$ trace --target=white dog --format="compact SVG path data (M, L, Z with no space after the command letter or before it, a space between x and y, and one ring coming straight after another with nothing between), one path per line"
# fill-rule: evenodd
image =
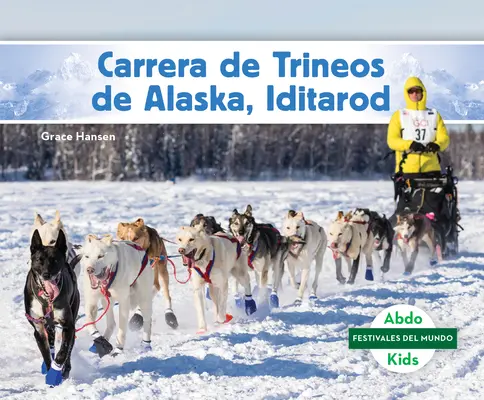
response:
M361 254L365 255L367 265L365 279L373 282L373 262L372 257L374 242L374 237L369 225L369 216L362 214L354 215L350 212L345 217L341 210L337 217L331 224L329 230L329 236L330 248L333 252L333 258L335 259L337 271L337 280L343 283L345 279L342 274L341 269L341 257L345 258L348 264L353 261L349 278L347 284L353 284L355 280L359 265Z
M252 297L250 279L248 271L248 265L247 254L241 250L240 245L235 239L225 235L207 235L202 225L195 227L188 227L182 226L177 234L176 239L179 247L178 251L182 256L184 265L189 268L194 291L194 299L198 322L198 333L204 333L208 329L205 317L204 300L205 284L208 283L209 293L213 303L216 323L227 323L232 319L231 315L226 313L228 292L229 278L231 274L245 288L245 301L246 313L250 315L256 311L256 304Z
M56 209L55 219L51 222L47 222L37 213L35 213L33 226L31 230L30 240L32 240L32 236L36 229L38 231L42 240L42 244L45 246L51 246L55 245L60 229L62 230L66 238L68 247L67 260L70 266L74 268L76 276L79 277L80 273L80 268L79 264L80 256L75 253L74 246L68 240L68 236L60 216L60 212Z
M283 221L283 227L282 231L283 235L291 239L289 250L289 255L286 260L288 268L290 281L292 285L295 289L299 289L298 296L295 303L300 304L305 291L309 276L311 263L315 260L315 274L309 298L312 301L317 299L316 293L318 285L319 276L322 270L324 256L327 244L327 237L323 228L313 221L309 221L305 219L303 213L290 210ZM296 283L295 278L295 272L296 266L300 266L301 270L301 281L299 287Z
M115 328L113 307L116 300L119 304L119 326L116 344L113 355L121 353L125 345L130 310L140 307L143 317L143 346L146 351L151 349L152 302L153 274L146 251L135 243L127 241L113 241L112 235L107 235L100 239L93 235L88 235L83 246L81 263L83 268L85 281L84 288L84 297L87 322L95 322L97 314L99 301L101 299L105 310L107 306L106 294L110 301L110 306L106 314L106 329L102 337L95 325L90 325L86 327L94 339L94 345L91 351L97 352L101 357L112 351L112 347L108 342Z

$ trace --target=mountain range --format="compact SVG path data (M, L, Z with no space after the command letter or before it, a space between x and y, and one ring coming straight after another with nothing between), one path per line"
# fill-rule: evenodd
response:
M96 82L94 68L77 53L72 53L63 60L56 71L37 70L18 82L11 82L3 81L0 74L0 120L55 120L78 119L92 115L91 96L96 91L88 89ZM405 53L391 64L384 79L391 85L391 103L392 111L405 106L402 92L406 79L410 76L420 77L428 90L428 107L436 108L445 120L484 120L484 79L478 82L463 82L444 69L434 70L429 72L425 70L417 58L410 53Z

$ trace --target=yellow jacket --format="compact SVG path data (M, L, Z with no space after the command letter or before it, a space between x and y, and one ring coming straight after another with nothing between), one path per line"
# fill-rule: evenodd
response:
M400 116L400 111L396 111L392 116L388 128L387 137L387 141L389 148L395 151L395 162L396 160L395 172L399 172L399 164L401 160L403 151L408 151L413 141L402 139L402 132ZM422 173L434 171L441 171L440 164L436 153L410 153L407 157L402 167L404 173ZM411 77L407 79L404 88L404 95L406 103L406 108L412 110L422 110L426 109L427 93L426 89L421 80L416 77ZM439 113L437 111L437 130L434 142L440 146L440 151L444 151L448 147L450 140L445 124ZM408 95L408 89L419 85L423 90L423 99L419 102L415 102L411 101Z

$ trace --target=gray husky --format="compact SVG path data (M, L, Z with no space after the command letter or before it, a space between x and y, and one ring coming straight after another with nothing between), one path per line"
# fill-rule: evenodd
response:
M229 220L229 229L232 235L237 238L243 249L249 253L248 264L256 273L257 286L264 289L267 285L269 271L272 272L272 291L270 297L270 305L275 308L279 307L279 300L277 292L280 285L284 267L284 263L288 255L289 249L289 243L272 224L265 224L257 223L252 214L252 209L251 205L247 205L245 212L241 215L235 208Z

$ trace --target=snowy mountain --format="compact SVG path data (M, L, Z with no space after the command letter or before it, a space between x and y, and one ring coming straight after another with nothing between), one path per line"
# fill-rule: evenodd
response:
M393 109L404 107L403 89L406 79L411 76L417 76L422 80L428 91L428 107L435 108L439 111L444 119L449 120L479 120L484 119L484 80L477 82L465 82L460 80L444 69L427 72L422 65L419 60L410 53L404 53L400 59L393 62L390 68L387 78L392 87L392 95L391 102Z
M99 84L94 90L95 72L92 66L77 53L71 53L67 58L63 60L55 71L41 70L34 71L19 82L10 82L0 77L0 120L54 120L77 119L92 115L91 96L98 90ZM397 109L405 106L403 95L403 87L406 80L409 76L418 76L423 80L429 92L429 107L436 107L446 120L484 120L484 80L477 82L463 82L444 69L427 72L421 62L410 53L405 53L392 63L384 79L386 83L391 85L391 113Z
M38 70L33 72L20 82L3 82L0 76L0 119L5 120L53 120L70 118L74 109L76 113L75 118L85 110L86 112L90 107L90 102L86 90L94 77L94 71L90 64L77 53L71 53L60 65L56 71Z

